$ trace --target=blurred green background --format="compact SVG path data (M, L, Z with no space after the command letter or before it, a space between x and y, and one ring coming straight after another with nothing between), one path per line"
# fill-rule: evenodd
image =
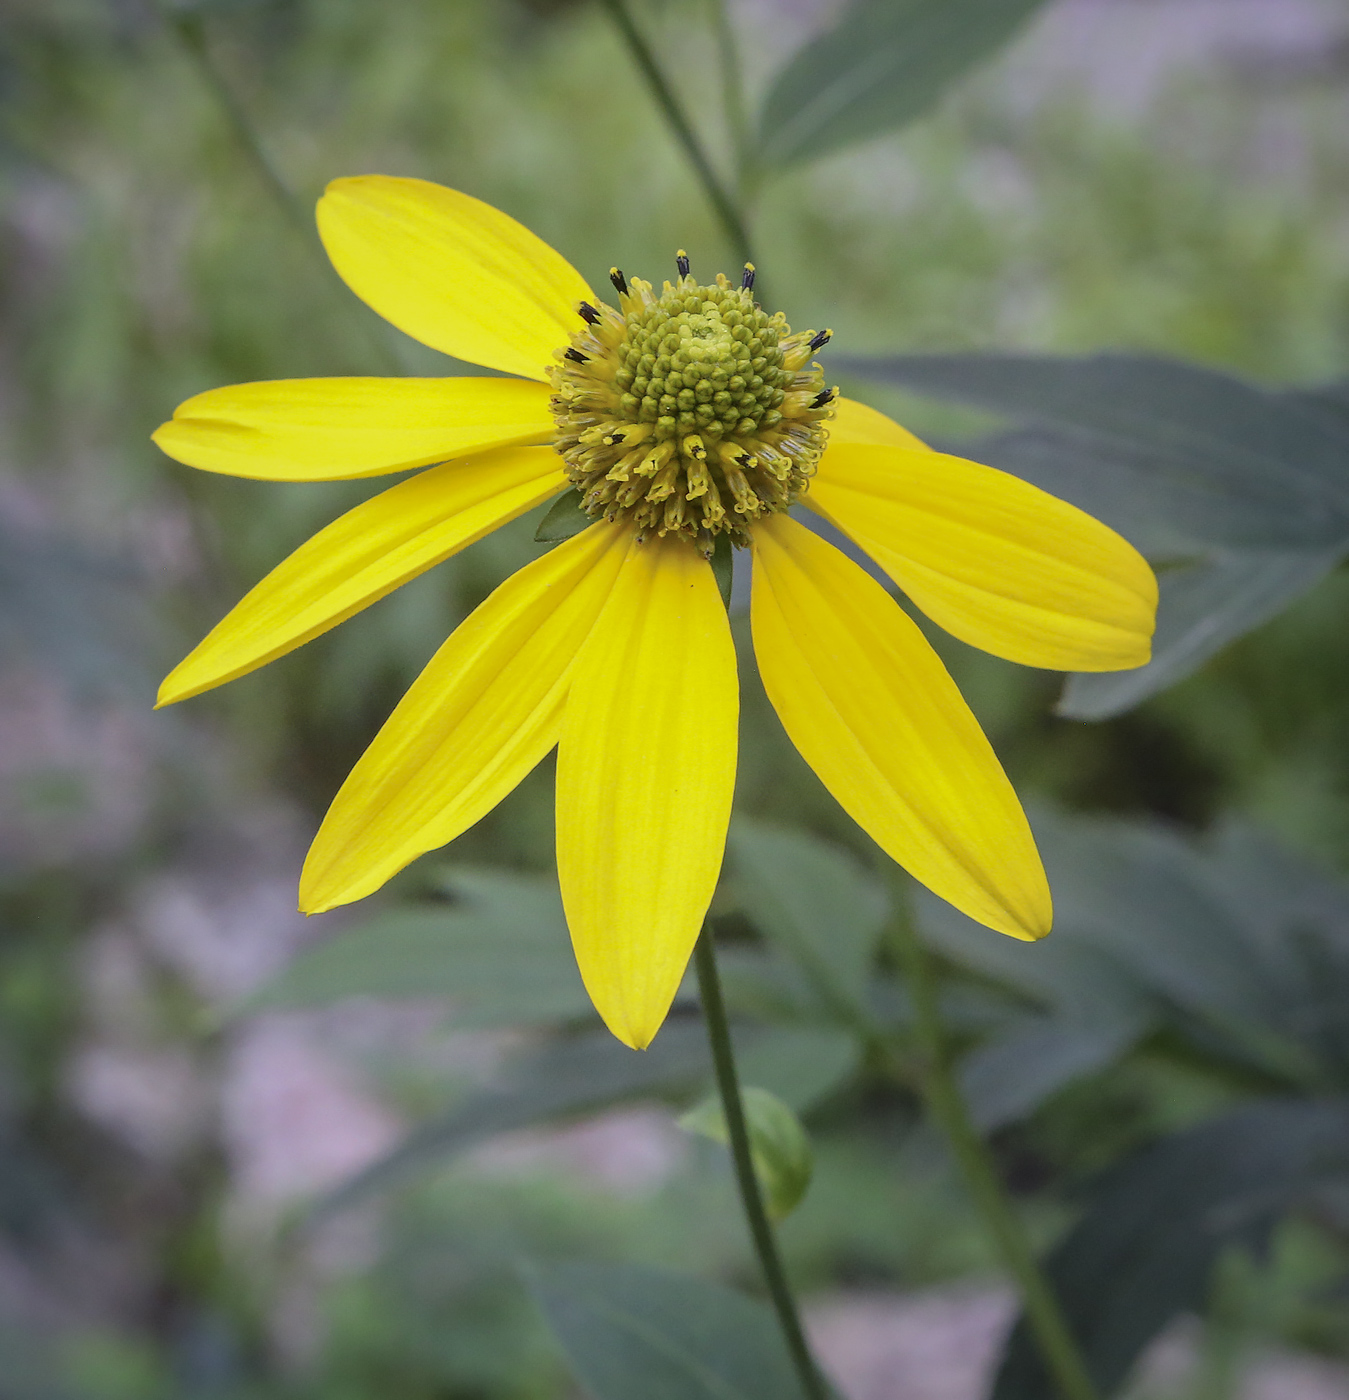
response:
M535 555L534 516L515 523L282 662L173 711L151 713L154 682L265 570L369 487L272 485L198 475L158 455L148 435L189 394L231 381L330 374L463 372L380 322L327 269L307 222L289 218L238 141L199 65L154 5L126 0L0 0L0 1398L301 1397L540 1397L567 1394L561 1363L518 1282L518 1259L574 1254L662 1263L750 1281L724 1160L651 1103L557 1132L500 1141L306 1233L284 1232L302 1205L387 1150L403 1129L485 1081L523 1032L465 1029L435 999L355 999L317 1010L238 1014L238 1005L296 952L352 918L297 919L292 890L306 841L342 776L443 636L508 572ZM1305 0L1057 0L1010 47L909 130L797 170L766 189L755 219L762 287L795 326L832 326L835 350L1136 349L1187 357L1278 385L1344 378L1349 359L1349 12ZM660 280L681 245L708 277L735 259L602 12L584 0L221 0L195 9L208 50L302 212L334 176L374 171L436 179L507 209L602 286L610 265ZM1280 617L1138 711L1092 726L1051 715L1061 679L999 662L932 634L1023 795L1047 806L1165 822L1193 834L1248 818L1330 871L1349 870L1349 577L1341 569ZM783 1240L831 1357L967 1326L992 1338L1007 1312L967 1208L907 1094L863 1075L812 1110L817 1182ZM1040 1239L1053 1238L1087 1174L1170 1128L1200 1122L1243 1092L1217 1074L1143 1045L998 1132L999 1155ZM1327 1285L1345 1269L1345 1240L1324 1221L1283 1226L1269 1261L1228 1261L1193 1376L1146 1384L1216 1400L1235 1374L1229 1355L1277 1344L1349 1357L1349 1313ZM739 808L874 859L867 843L794 755L748 669ZM387 904L427 897L445 861L547 873L552 868L551 776L546 763L495 814L389 889ZM706 4L652 0L638 9L713 143L723 142ZM827 2L747 0L733 9L753 86L830 16ZM844 387L942 441L982 431L988 419L853 383ZM912 1394L962 1400L976 1379L959 1340L925 1363L931 1389L853 1390L853 1400ZM936 1313L883 1309L908 1290L951 1285Z

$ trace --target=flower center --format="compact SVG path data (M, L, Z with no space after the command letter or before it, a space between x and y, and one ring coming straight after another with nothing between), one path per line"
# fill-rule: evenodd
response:
M792 334L781 313L769 317L753 299L754 268L747 264L739 287L719 273L713 286L697 284L682 250L677 257L679 279L656 296L650 283L610 271L622 311L582 302L577 310L585 323L552 367L552 408L559 428L555 442L588 514L610 520L627 519L639 534L681 532L710 554L715 536L726 532L737 546L749 545L748 524L765 514L786 509L804 489L824 449L836 391L825 387L822 369L809 358L829 340L831 332Z

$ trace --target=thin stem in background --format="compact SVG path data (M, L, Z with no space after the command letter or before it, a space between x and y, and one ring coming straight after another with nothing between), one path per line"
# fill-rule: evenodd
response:
M1029 1327L1048 1370L1064 1400L1098 1400L1096 1390L1048 1278L1040 1268L1021 1223L1006 1194L988 1148L971 1119L952 1069L950 1047L941 1018L936 986L928 954L902 904L903 891L896 888L896 913L891 926L891 940L908 980L914 1007L916 1036L922 1056L922 1089L930 1112L946 1138L977 1211L1018 1288Z
M727 0L710 0L715 34L718 50L724 112L732 146L735 173L734 190L738 207L744 209L747 171L749 162L750 142L743 77L738 41Z
M205 86L209 90L225 118L239 147L289 223L309 245L315 238L311 218L272 163L240 102L216 65L209 50L200 16L188 13L176 13L160 0L158 6L161 16L195 66Z
M684 149L738 257L745 262L754 262L750 238L740 210L718 176L684 109L651 48L636 26L625 0L600 0L618 30L672 131Z
M711 931L705 923L694 952L701 1001L742 1204L765 1281L791 1359L807 1400L830 1400L830 1392L812 1356L781 1261L773 1231L767 1216L752 1159L751 1145L741 1097Z
M318 236L312 212L303 204L275 167L239 98L215 62L199 15L175 11L166 0L154 0L158 13L192 63L207 91L211 94L242 154L305 248L315 274L327 290L334 287L333 271ZM381 333L367 332L366 338L386 368L396 371L402 368L398 350Z

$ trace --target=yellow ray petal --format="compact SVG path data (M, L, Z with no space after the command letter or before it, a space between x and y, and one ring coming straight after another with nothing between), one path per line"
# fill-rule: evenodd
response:
M966 642L1011 661L1056 670L1101 671L1138 667L1149 660L1157 597L1157 584L1148 563L1122 537L1079 509L1005 472L940 453L858 444L829 446L805 502L857 541L934 621Z
M536 383L496 378L445 377L441 378L331 378L256 382L207 391L184 402L152 438L170 457L196 468L230 475L273 480L315 481L358 478L415 468L507 444L549 441L555 426L548 407L548 392Z
M311 914L366 896L418 856L455 838L493 808L557 743L573 661L610 594L631 536L620 526L600 524L586 530L509 577L446 641L401 701L338 792L311 847L301 876L300 907Z
M765 517L753 527L754 569L751 613L756 657L767 693L793 742L836 799L888 854L941 897L988 926L1022 939L1039 938L1051 927L1051 896L1026 818L997 758L945 669L918 629L883 588L832 546L785 515Z
M411 579L563 489L567 482L558 457L549 447L505 448L462 462L435 467L397 485L343 515L296 550L253 589L164 681L157 702L161 706L183 700L243 675L308 642Z
M316 210L320 235L336 270L358 296L398 328L426 344L463 360L539 380L546 379L551 358L582 325L575 308L580 300L596 300L584 280L560 254L507 215L470 196L424 180L373 175L335 180L329 185Z
M928 450L927 445L907 429L877 410L860 402L840 397L836 406L834 418L828 422L829 445L848 443L865 443Z
M691 543L673 536L631 545L612 598L577 663L557 760L557 856L563 899L582 978L603 1019L618 1038L635 1049L647 1046L666 1015L701 927L721 867L735 779L738 702L736 663L728 622L711 569Z

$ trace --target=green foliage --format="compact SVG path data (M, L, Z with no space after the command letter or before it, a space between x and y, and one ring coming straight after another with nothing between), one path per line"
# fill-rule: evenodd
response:
M449 899L443 903L391 909L304 952L240 1009L249 1013L272 1008L326 1004L353 996L446 998L452 1006L454 1025L465 1028L554 1022L587 1016L591 1007L575 964L556 880L497 871L456 869L446 871L441 883Z
M724 1287L670 1273L627 1266L569 1263L531 1270L531 1288L578 1379L597 1400L793 1400L801 1394L772 1315L764 1306Z
M1349 448L1349 424L1310 393L1273 393L1209 369L1140 356L1102 355L1081 359L978 354L845 359L835 364L852 373L1026 420L1032 426L976 445L969 454L1022 477L1111 524L1161 565L1158 627L1152 662L1134 671L1071 677L1058 711L1072 718L1101 719L1120 713L1192 673L1229 642L1269 620L1333 569L1349 548L1349 495L1341 465Z
M536 528L534 538L539 543L554 544L573 537L593 523L592 519L582 508L583 493L577 488L572 488L556 498Z
M1320 1192L1342 1190L1349 1174L1349 1099L1333 1102L1272 1100L1166 1139L1120 1167L1098 1186L1082 1219L1050 1255L1047 1269L1097 1385L1104 1395L1116 1392L1145 1346L1175 1315L1204 1306L1214 1266L1224 1249L1237 1245L1263 1253L1275 1222L1290 1208L1313 1205ZM1039 1400L1052 1388L1022 1320L1013 1332L993 1391L993 1400Z
M878 938L888 911L884 890L851 856L808 836L741 819L734 824L728 843L738 904L757 929L795 958L832 1011L846 1021L866 1014L867 991Z
M852 0L833 28L809 42L774 79L761 113L753 158L766 166L780 166L821 156L903 126L933 106L955 80L1000 49L1043 0Z

